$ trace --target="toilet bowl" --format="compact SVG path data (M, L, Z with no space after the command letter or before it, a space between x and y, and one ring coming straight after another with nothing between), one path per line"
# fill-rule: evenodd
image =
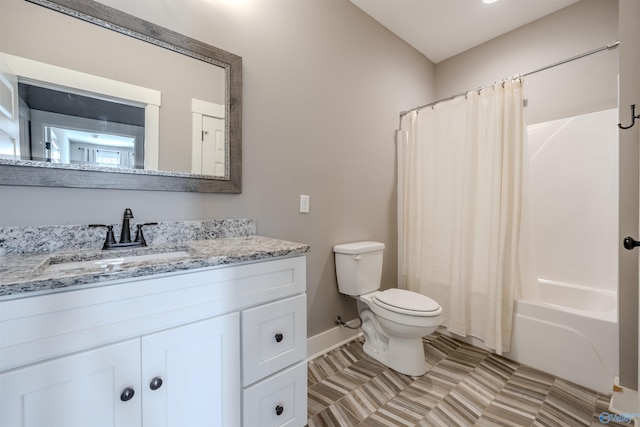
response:
M357 302L359 316L362 321L362 328L365 339L363 350L369 356L400 373L413 376L422 376L427 371L422 338L434 332L442 323L442 309L437 302L421 294L406 290L393 288L379 291L382 268L382 252L385 244L374 242L355 242L334 246L338 286L341 293L354 297Z
M366 354L398 372L413 376L421 376L425 374L428 367L426 363L423 346L422 337L432 334L440 325L442 321L442 308L433 300L423 295L414 292L398 289L389 289L385 291L377 291L357 297L359 314L363 322L362 328L365 339L363 349ZM403 302L390 305L384 302L391 296Z

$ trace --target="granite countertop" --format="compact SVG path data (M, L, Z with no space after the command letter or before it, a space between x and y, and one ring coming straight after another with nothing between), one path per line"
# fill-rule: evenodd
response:
M36 253L6 254L0 257L0 300L37 295L48 292L81 288L85 286L158 274L173 273L200 268L213 267L285 257L292 257L306 254L310 250L309 245L259 236L250 233L248 235L214 238L203 238L174 242L164 242L137 249L120 249L105 251L98 249L79 249Z

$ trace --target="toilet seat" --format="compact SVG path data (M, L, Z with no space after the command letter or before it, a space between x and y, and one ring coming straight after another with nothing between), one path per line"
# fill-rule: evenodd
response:
M442 312L440 305L432 299L424 295L411 291L396 288L392 288L381 292L377 292L373 295L372 302L378 306L396 313L424 317L431 317L440 315Z

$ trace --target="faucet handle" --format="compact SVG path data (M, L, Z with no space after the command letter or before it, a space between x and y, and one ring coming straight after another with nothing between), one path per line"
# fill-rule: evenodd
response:
M103 227L107 228L107 232L105 241L103 245L103 249L109 249L111 246L116 244L116 242L113 229L113 225L97 224L91 224L87 225L91 228L94 228Z
M139 224L135 225L137 226L136 236L134 240L135 243L139 243L142 246L147 246L146 241L144 237L142 227L145 226L152 225L156 225L159 223L155 222L151 222L147 223Z

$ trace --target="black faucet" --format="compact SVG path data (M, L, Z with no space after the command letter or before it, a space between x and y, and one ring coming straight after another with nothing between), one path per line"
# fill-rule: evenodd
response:
M130 227L129 220L133 218L133 214L130 208L126 208L124 212L122 226L120 235L120 239L119 244L127 244L131 243L130 232Z
M157 225L157 222L152 222L140 224L137 224L137 229L135 238L133 242L131 240L129 219L134 218L131 208L126 208L124 212L119 244L116 242L113 230L113 225L95 224L90 224L89 227L107 227L107 233L105 241L102 248L104 250L124 248L141 247L147 246L147 244L143 234L142 227L149 225Z

